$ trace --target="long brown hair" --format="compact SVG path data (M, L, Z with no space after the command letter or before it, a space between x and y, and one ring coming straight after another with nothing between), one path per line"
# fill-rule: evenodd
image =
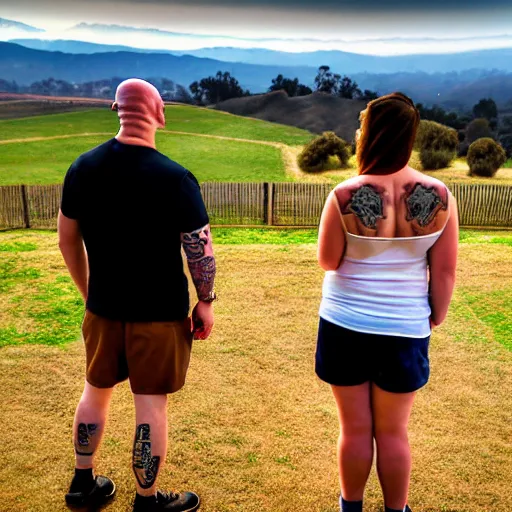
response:
M359 170L359 174L391 174L405 167L410 159L420 119L419 113L411 99L402 93L397 92L377 98L368 103L367 109L361 113L361 127L356 147L356 151Z

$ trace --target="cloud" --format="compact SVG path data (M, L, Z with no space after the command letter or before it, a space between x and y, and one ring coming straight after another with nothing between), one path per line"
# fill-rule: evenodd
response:
M510 8L510 0L466 0L462 2L458 0L421 0L417 1L405 0L319 0L315 1L309 0L193 0L187 1L181 0L112 0L118 3L133 4L171 5L178 4L190 6L219 7L228 7L240 9L247 8L266 8L296 10L319 10L341 12L345 11L358 12L374 11L372 12L395 11L409 12L414 11L445 11L449 10L458 11L484 10L504 8ZM103 0L92 0L99 2Z

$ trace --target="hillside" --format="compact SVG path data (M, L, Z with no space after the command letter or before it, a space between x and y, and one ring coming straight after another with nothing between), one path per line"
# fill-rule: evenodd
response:
M271 93L244 98L239 98L226 101L215 106L216 109L242 116L246 116L273 122L292 125L316 133L321 133L325 131L333 131L347 141L352 141L356 130L359 126L359 112L365 108L366 103L362 101L344 99L321 93L314 93L308 96L290 98L283 90Z
M283 155L283 148L303 144L311 140L312 134L299 129L230 115L217 111L194 107L173 105L166 108L167 129L157 132L157 147L163 153L191 170L201 182L209 181L240 182L290 181L295 178L288 172ZM56 114L29 118L0 121L0 186L15 184L49 184L60 183L69 166L79 155L114 136L119 128L117 115L108 109L104 108L85 112Z

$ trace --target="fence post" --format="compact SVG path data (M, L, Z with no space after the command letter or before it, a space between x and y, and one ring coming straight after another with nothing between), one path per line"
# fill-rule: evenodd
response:
M26 229L30 228L30 217L28 203L27 193L26 189L26 185L21 185L21 192L23 208L25 227Z
M267 196L267 223L270 227L271 226L273 225L274 215L274 183L268 183Z

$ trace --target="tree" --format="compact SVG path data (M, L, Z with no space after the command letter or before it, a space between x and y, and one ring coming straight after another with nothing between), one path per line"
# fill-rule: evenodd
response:
M17 83L14 81L9 81L2 79L0 79L0 91L3 92L16 93L19 91L19 87Z
M218 103L233 98L247 96L251 93L247 90L243 90L238 81L227 72L218 71L215 77L204 78L199 82L193 82L189 88L196 103L201 104L207 104Z
M272 92L282 90L286 91L287 95L290 97L302 96L307 95L312 93L312 90L308 87L299 83L299 78L291 79L286 78L280 73L276 78L272 80L272 84L269 89L269 92Z
M484 118L490 121L495 120L498 116L498 111L497 106L493 99L488 98L486 99L481 99L478 104L474 105L473 112L474 118Z
M348 76L344 76L342 79L338 80L337 87L337 93L340 97L349 99L353 99L356 97L361 97L362 95L361 91L358 86L356 82L351 80Z
M193 104L193 99L192 97L185 87L179 84L176 87L176 89L173 100L174 101L181 103L189 104Z
M311 88L305 85L301 84L299 84L297 88L297 91L296 96L306 96L312 94L312 92L313 92Z
M415 105L420 114L420 118L424 120L433 121L453 128L457 130L463 130L471 119L464 116L460 116L455 112L451 112L447 113L444 109L436 105L431 108L426 108L423 104L419 103Z
M493 138L492 131L488 120L483 118L479 118L474 120L467 126L466 131L466 141L468 145L475 141L481 138Z
M378 93L367 89L365 89L362 94L361 93L360 99L366 101L371 101L378 98L379 97Z
M498 140L506 151L508 157L512 156L512 116L505 116L501 118L501 123L499 127Z
M316 91L320 92L324 92L330 94L337 94L337 89L338 83L341 77L342 76L334 74L330 71L330 67L325 65L319 67L318 73L315 79L315 83Z

